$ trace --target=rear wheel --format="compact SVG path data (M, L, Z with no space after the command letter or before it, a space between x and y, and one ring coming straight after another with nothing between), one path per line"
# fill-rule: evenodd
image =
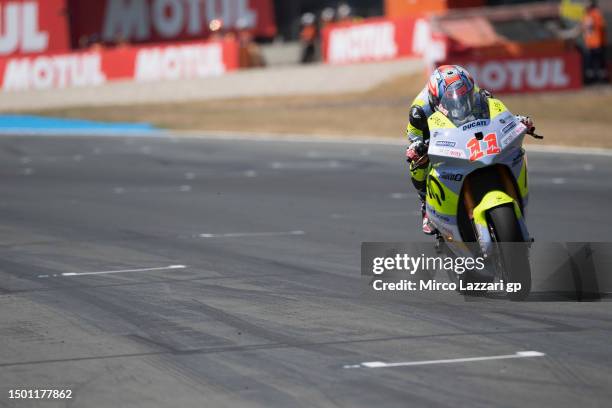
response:
M497 255L502 270L502 274L505 284L512 283L520 283L521 287L520 291L508 293L508 297L512 300L523 300L528 296L531 289L531 273L529 261L529 248L524 238L517 218L513 206L501 206L493 209L488 212L489 220L494 239L497 243Z

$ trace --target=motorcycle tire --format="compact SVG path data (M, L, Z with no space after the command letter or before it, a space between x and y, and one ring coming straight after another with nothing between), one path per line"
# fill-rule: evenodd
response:
M518 243L525 242L522 232L513 207L509 206L501 206L493 209L488 212L489 220L495 236L495 240L502 245L498 246L499 251L498 255L501 261L503 269L503 275L505 283L521 283L521 291L508 293L508 298L514 301L520 301L526 299L531 290L531 270L529 260L529 249L527 243L520 245L503 245L503 243Z

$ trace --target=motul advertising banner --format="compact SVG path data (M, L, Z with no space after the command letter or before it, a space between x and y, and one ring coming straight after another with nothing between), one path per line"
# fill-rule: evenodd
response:
M344 64L390 60L417 55L413 38L416 19L410 18L391 19L377 18L367 20L363 22L354 24L333 24L323 30L323 54L325 62L332 64Z
M0 59L0 82L2 92L55 89L69 87L94 86L117 80L131 80L139 82L201 78L221 75L238 68L238 43L232 39L222 41L182 43L157 46L136 47L128 46L111 49L102 49L62 54L48 54L31 57L17 57Z
M272 0L95 0L67 0L70 7L73 46L79 44L80 40L87 38L107 43L128 42L134 43L190 40L206 38L210 33L209 25L212 20L222 20L224 29L233 30L238 28L249 29L257 36L272 37L276 32Z
M66 51L70 48L69 37L69 31L66 14L65 0L0 0L0 56L26 55L30 54L50 52Z
M480 87L487 89L495 93L519 93L577 89L582 88L582 71L580 55L576 52L568 52L560 55L544 56L526 56L486 59L473 58L465 59L455 59L449 58L439 65L456 64L464 66L474 76Z

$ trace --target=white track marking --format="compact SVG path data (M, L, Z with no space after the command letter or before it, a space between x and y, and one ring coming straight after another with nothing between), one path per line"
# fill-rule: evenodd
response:
M421 215L420 211L403 211L399 212L377 212L369 214L374 217L406 217L410 215ZM354 219L360 218L359 219L363 218L362 216L353 214L342 214L334 213L330 214L330 218L335 219L347 219L356 218Z
M280 232L246 232L228 233L214 234L208 233L204 233L199 235L200 238L228 238L251 237L262 237L285 236L294 236L305 235L305 232L300 230L294 230L296 231Z
M515 359L524 358L543 357L547 354L535 351L521 351L511 355L503 355L482 357L462 358L457 359L435 360L409 362L387 363L375 361L373 362L366 362L355 365L346 365L343 367L347 369L354 368L389 368L396 367L419 366L425 365L448 364L458 363L475 362L495 360Z
M273 162L269 163L269 167L276 170L280 169L299 170L318 170L333 169L337 169L342 167L341 163L337 160L329 160L325 161L317 162L313 161L291 162Z
M566 179L564 178L553 178L552 181L553 184L558 185L564 184L566 183Z
M110 271L86 272L78 273L64 273L52 275L39 275L38 278L61 277L73 277L95 275L115 274L126 273L144 272L153 271L169 270L184 269L188 267L185 265L169 265L171 266L161 267L148 268L134 269L118 270Z
M112 190L114 194L139 193L177 193L175 192L186 193L190 192L194 189L189 185L182 185L177 187L154 187L150 188L146 187L138 188L132 188L128 189L123 187L116 187Z

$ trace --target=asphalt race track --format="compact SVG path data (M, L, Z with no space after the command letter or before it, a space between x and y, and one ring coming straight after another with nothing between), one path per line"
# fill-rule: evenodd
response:
M501 300L465 301L459 296L433 299L425 296L394 303L362 296L360 282L360 244L364 241L425 241L418 229L417 203L405 168L403 147L382 145L179 139L166 137L1 137L0 148L0 406L157 407L292 407L335 406L352 407L465 406L476 407L609 406L612 395L612 315L610 302L509 302ZM530 231L540 241L609 241L612 222L608 212L612 196L612 159L608 156L532 153L530 157L531 184ZM8 400L8 389L50 388L73 390L73 401ZM375 368L361 365L365 362L409 363L450 359L448 363ZM474 361L469 358L512 355L524 351L537 351L545 356Z

